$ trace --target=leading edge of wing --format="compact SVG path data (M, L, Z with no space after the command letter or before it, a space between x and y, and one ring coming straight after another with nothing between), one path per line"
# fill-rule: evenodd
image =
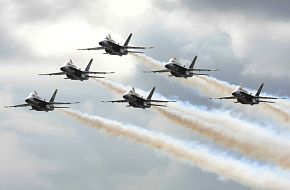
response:
M283 97L270 97L260 96L256 96L256 98L263 99L287 99Z
M99 72L87 71L83 71L83 73L88 74L112 74L116 72Z
M106 48L102 47L94 47L92 48L88 48L76 49L79 50L102 50Z
M144 73L159 73L166 72L170 72L170 70L166 69L162 69L164 70L158 70L148 71L144 71Z
M218 69L205 69L191 68L187 68L188 71L218 71Z
M237 98L233 96L229 96L227 97L221 97L209 98L210 99L235 99Z
M6 108L11 108L22 107L26 107L31 105L29 104L19 104L19 105L5 106L3 107Z
M178 102L174 100L170 101L172 100L156 100L148 99L143 101L147 102L151 103L149 102L154 102L159 103L157 102L161 103L165 103L174 102Z
M62 72L55 72L57 73L53 73L41 74L37 74L40 75L45 76L46 75L50 75L48 76L55 75L64 75L66 73Z
M76 101L78 102L48 102L48 104L57 105L64 105L73 104L77 104L81 102Z
M109 103L125 103L129 101L125 100L114 100L112 101L102 101L100 102Z

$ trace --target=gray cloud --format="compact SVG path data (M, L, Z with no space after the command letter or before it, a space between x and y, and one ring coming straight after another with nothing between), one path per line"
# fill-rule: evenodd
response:
M195 87L189 88L181 85L172 78L143 74L142 71L150 69L137 60L127 57L114 57L103 55L99 52L78 52L74 50L79 46L95 44L104 37L98 31L112 32L121 35L114 38L126 38L129 32L133 32L132 45L154 45L155 49L146 51L146 54L160 61L166 61L173 56L180 57L185 64L189 64L194 55L198 55L197 66L202 67L216 67L221 70L213 74L214 77L236 84L243 83L254 90L263 80L266 92L289 95L290 91L288 87L289 79L286 75L275 75L276 69L283 73L289 71L287 49L288 39L267 39L274 34L280 36L285 32L273 28L277 23L289 21L288 1L264 1L261 7L261 1L171 1L152 1L148 9L137 14L123 8L117 7L118 14L109 11L116 2L110 3L103 1L40 1L34 0L24 1L18 0L0 2L1 17L0 32L0 62L6 64L0 75L1 105L20 103L29 92L35 89L44 97L49 97L55 88L60 88L57 100L78 100L83 103L74 107L79 110L163 132L175 137L189 140L198 138L201 142L210 143L172 124L150 110L127 109L124 105L108 105L100 102L101 100L120 99L119 95L113 94L92 81L83 82L67 81L59 77L43 78L35 75L39 72L53 72L70 57L83 69L89 58L94 57L93 69L114 70L118 73L110 78L131 86L139 87L148 91L155 85L158 92L168 97L188 101L194 104L218 107L205 97L196 96ZM34 113L21 108L17 110L1 110L1 129L0 134L9 131L15 132L20 144L20 149L52 168L40 168L38 175L45 183L41 189L134 189L138 188L149 189L202 189L249 189L235 183L218 181L216 176L198 170L126 141L105 136L63 118L56 113ZM242 54L240 50L236 50L235 33L225 25L225 20L230 26L235 25L242 36L241 38L247 45L247 51ZM56 37L62 32L67 35L59 35L53 46L47 47L48 42L35 46L34 36L27 40L27 34L36 34L35 39L47 42L48 35L41 35L45 32L44 27ZM55 129L60 126L72 127L75 135L56 135L64 131ZM75 31L79 27L90 25L86 29L79 32L65 30L60 26L66 26L69 21ZM31 189L34 185L27 179L21 189ZM20 128L14 126L25 121L27 127ZM266 33L262 26L266 23L270 25ZM67 45L68 39L62 39L71 34L71 43ZM130 12L126 17L120 13L122 11ZM246 22L239 17L247 16ZM11 185L4 189L15 189ZM82 45L74 41L83 41ZM248 72L247 69L258 73ZM89 36L93 39L84 38ZM36 125L41 122L41 126Z
M168 10L178 8L176 7L181 7L191 12L203 12L201 13L208 12L214 14L226 14L230 13L253 17L263 19L289 20L290 16L289 10L290 2L286 0L281 0L277 1L271 0L266 0L262 1L258 0L248 1L249 0L244 1L234 0L222 0L218 1L212 0L187 0L173 1L171 2L166 0L164 1L154 1L162 10L164 8Z

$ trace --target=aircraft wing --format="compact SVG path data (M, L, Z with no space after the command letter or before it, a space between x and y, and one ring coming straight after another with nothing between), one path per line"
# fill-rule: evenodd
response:
M64 75L66 73L62 72L55 72L57 73L53 73L43 74L37 74L40 75L50 75L48 76L55 75Z
M159 100L146 99L143 101L147 102L151 103L150 102L162 103L175 102L177 101L173 101Z
M170 72L170 70L166 69L164 69L162 70L147 71L144 71L144 73L159 73L166 72Z
M227 97L223 97L213 98L209 98L212 99L235 99L237 98L233 96L229 96Z
M113 101L103 101L101 102L108 103L125 103L129 101L125 100L115 100Z
M98 72L86 71L88 72L84 71L85 74L112 74L116 72Z
M106 48L102 47L92 47L94 48L89 48L77 49L78 50L102 50Z
M256 96L257 98L262 99L284 99L286 98L276 97L268 97L260 96Z
M19 105L5 106L3 107L7 108L11 108L22 107L26 107L31 105L29 104L19 104Z
M73 104L77 104L81 102L48 102L49 104L58 105L64 105Z
M189 71L219 71L216 69L205 69L191 68L186 69Z
M151 49L155 47L144 47L130 46L123 46L123 48L130 49Z

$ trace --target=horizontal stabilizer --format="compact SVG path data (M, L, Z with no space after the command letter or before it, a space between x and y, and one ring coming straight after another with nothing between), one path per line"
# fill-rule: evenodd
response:
M258 102L265 103L275 103L277 102L269 101L265 101L261 100Z
M71 107L67 107L63 106L64 107L60 106L54 107L56 109L66 108L70 108Z
M150 104L150 106L161 107L168 107L165 105L154 104Z
M209 76L209 74L205 74L197 73L191 73L194 75L198 75Z
M145 52L133 51L128 51L128 53L143 53Z
M106 77L94 76L87 76L90 78L97 78L95 79L100 78L104 78Z

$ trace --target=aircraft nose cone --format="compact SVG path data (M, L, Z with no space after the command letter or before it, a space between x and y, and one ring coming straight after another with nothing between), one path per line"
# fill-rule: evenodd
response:
M65 67L61 67L60 69L61 71L65 71Z
M25 100L26 103L29 103L30 101L29 97L28 99L27 97Z
M99 44L100 46L104 46L104 42L102 41L100 41Z
M168 63L167 65L166 63L165 68L170 69L171 67Z
M128 99L128 95L126 94L124 95L123 96L124 99Z

